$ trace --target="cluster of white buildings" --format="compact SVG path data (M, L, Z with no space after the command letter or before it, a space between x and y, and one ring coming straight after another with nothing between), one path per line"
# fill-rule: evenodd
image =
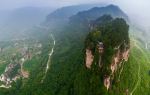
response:
M14 81L15 81L19 78L21 77L16 74L16 76L11 78L11 73L14 68L18 65L17 63L15 64L10 63L6 68L4 73L2 75L1 73L0 80L2 83L2 85L0 87L7 88L11 87L11 83Z

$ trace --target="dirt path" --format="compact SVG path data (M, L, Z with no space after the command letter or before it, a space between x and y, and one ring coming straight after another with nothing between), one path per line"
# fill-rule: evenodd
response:
M124 68L124 65L125 61L124 61L120 64L122 64L121 71L120 71L118 80L120 80L121 75Z
M0 64L3 63L7 62L5 61L0 60Z
M138 42L134 39L132 39L134 43L134 46L132 47L135 47L141 51L141 53L145 54L144 53L144 52L142 48L137 44ZM144 55L144 57L145 57L147 62L149 62L149 58L148 57Z
M53 41L53 46L49 54L49 56L46 67L45 71L45 75L43 77L41 81L43 84L43 81L45 78L48 70L51 64L51 57L54 51L55 44L55 40L53 34L51 34L51 37Z
M133 89L130 94L131 95L134 93L138 86L141 80L140 71L141 73L140 69L141 71L140 67L141 69L140 63L137 61L135 56L133 56L137 63L138 63L138 68L139 66L138 71L138 79ZM141 47L138 46L136 40L134 40L134 47L135 47L140 50L141 53L145 53L144 52ZM146 56L145 58L148 60Z

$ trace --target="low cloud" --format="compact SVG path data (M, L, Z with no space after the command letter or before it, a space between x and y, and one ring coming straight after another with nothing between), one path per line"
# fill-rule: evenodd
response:
M150 11L149 13L150 5L149 7L150 1L150 0L0 0L0 10L7 9L12 9L20 7L29 6L47 7L54 7L56 8L64 6L72 5L83 4L100 3L106 3L110 4L111 3L119 6L124 12L128 14L128 15L131 19L132 20L136 23L140 24L147 27L150 27L150 21L149 23L150 15Z

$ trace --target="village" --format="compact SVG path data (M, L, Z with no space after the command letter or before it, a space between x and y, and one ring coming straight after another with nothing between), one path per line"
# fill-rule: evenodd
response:
M5 64L7 64L6 67L1 66L6 69L1 73L0 78L0 88L10 88L12 83L17 81L17 80L21 78L25 79L29 77L29 71L28 71L24 69L24 65L27 60L31 60L33 56L37 56L41 54L41 52L42 44L40 42L36 41L34 42L36 43L32 43L28 44L24 42L17 42L19 41L15 42L10 46L4 47L5 48L0 48L0 56L4 55L2 54L8 52L10 49L11 53L10 51L7 56L9 56L7 60L10 60L4 63L1 63L0 65Z

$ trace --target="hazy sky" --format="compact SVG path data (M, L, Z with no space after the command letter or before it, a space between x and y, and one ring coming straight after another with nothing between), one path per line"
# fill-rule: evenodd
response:
M149 13L150 5L150 0L0 0L0 10L7 9L11 9L20 7L29 6L35 6L42 7L40 6L49 7L58 7L70 5L82 4L91 3L112 3L117 5L124 11L133 19L142 23L143 24L147 24L145 25L150 26L149 22L150 18L150 11Z
M80 4L91 3L103 2L107 1L105 2L110 1L112 0L0 0L0 8L3 9L14 8L24 6L47 6L51 7L49 6L54 7L58 6L57 7L68 5Z
M150 20L149 22L150 18L150 11L149 13L150 9L150 0L113 0L113 3L117 5L129 15L131 19L135 21L143 26L149 27L150 30Z

